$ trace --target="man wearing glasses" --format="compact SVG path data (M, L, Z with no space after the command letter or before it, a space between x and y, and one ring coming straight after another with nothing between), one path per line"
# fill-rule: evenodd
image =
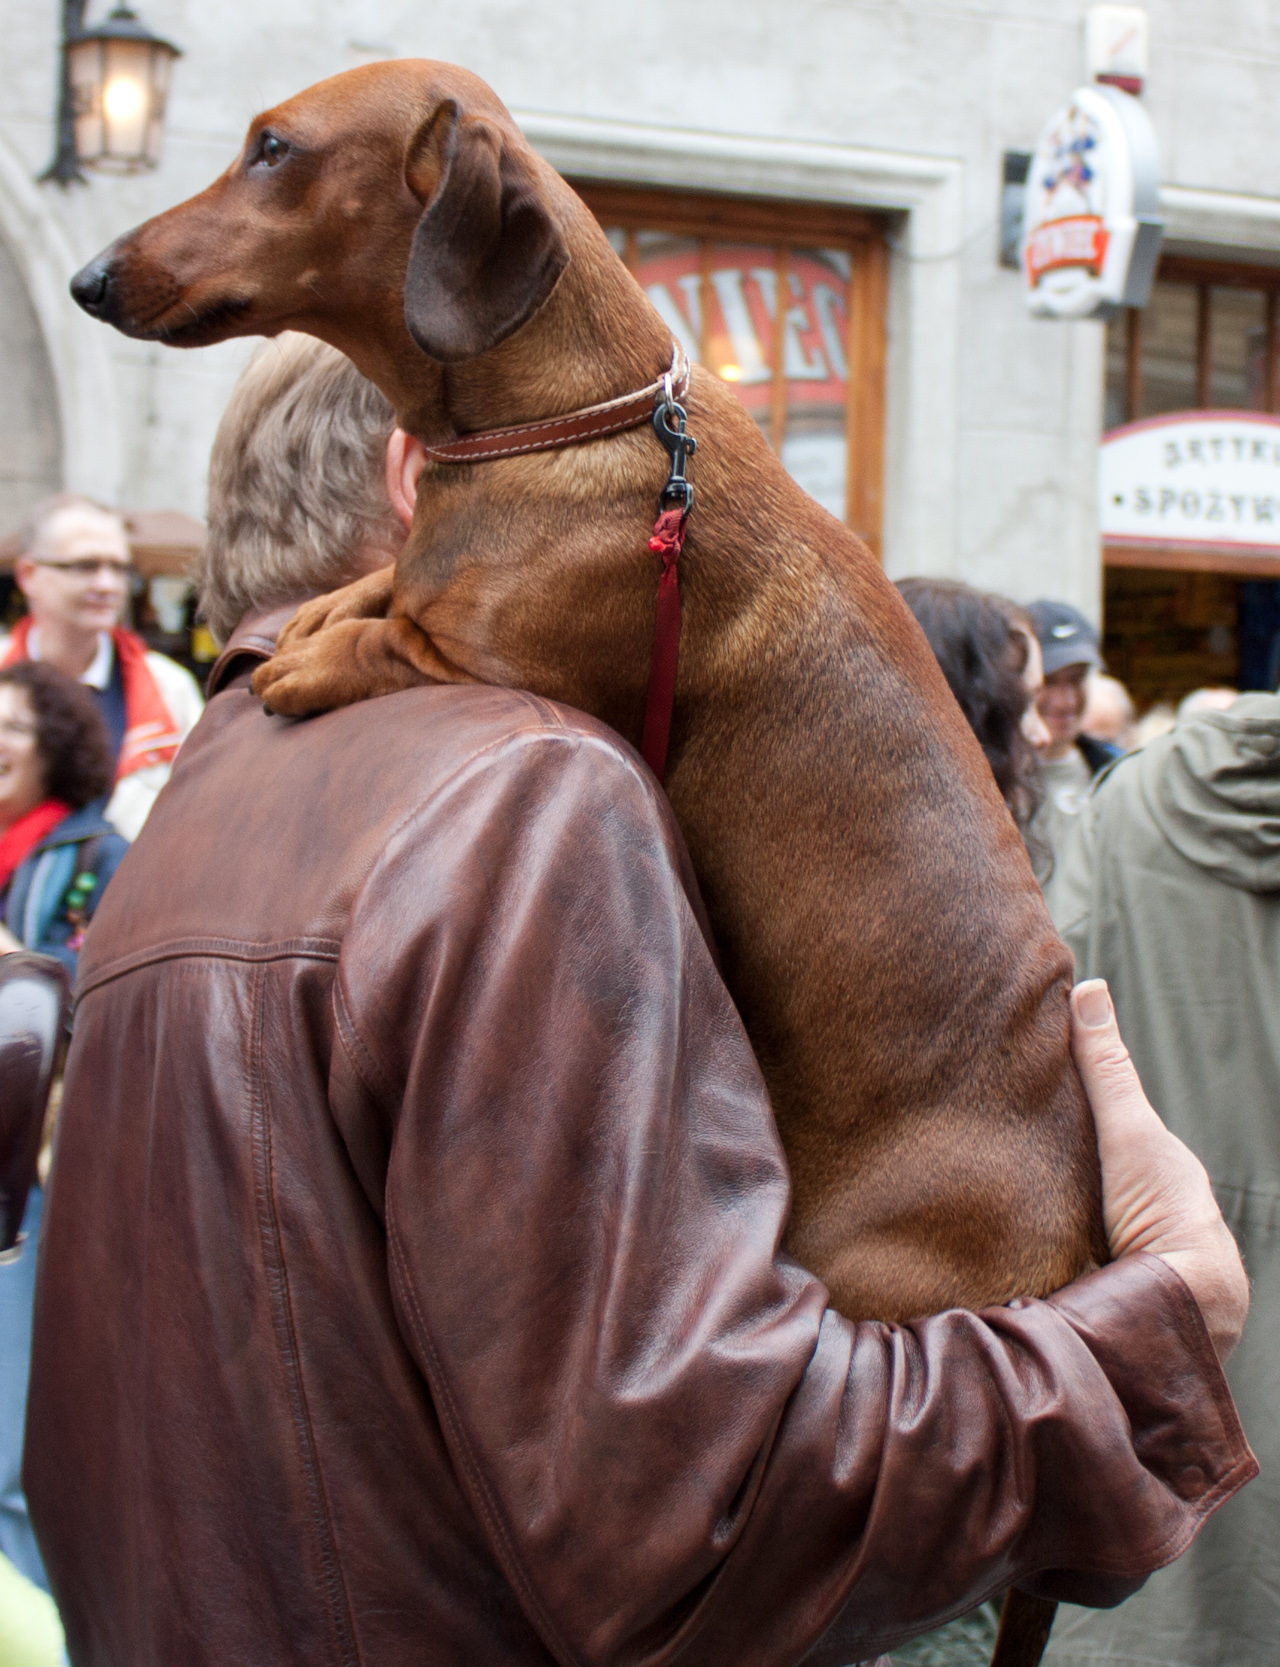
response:
M117 757L116 787L107 809L107 818L126 839L134 840L169 773L178 747L197 721L203 705L197 684L184 669L165 656L148 650L142 639L121 624L134 571L122 517L84 497L65 493L39 504L22 529L14 576L29 610L8 639L0 644L0 664L9 665L26 659L47 661L95 690Z

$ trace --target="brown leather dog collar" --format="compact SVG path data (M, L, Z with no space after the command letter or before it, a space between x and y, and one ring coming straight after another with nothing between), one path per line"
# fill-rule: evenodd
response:
M459 436L453 440L423 447L429 457L436 462L458 464L482 462L522 454L559 449L630 430L652 420L656 401L664 394L669 376L673 398L681 399L689 384L689 364L679 344L675 346L670 372L640 390L554 418Z

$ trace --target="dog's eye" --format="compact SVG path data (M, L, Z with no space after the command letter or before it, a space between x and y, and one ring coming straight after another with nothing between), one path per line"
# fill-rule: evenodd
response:
M288 143L273 133L267 132L261 136L258 159L262 161L269 167L278 166L288 153L290 147Z

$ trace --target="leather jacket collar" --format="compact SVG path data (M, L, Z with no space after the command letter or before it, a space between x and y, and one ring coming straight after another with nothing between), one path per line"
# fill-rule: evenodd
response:
M227 687L234 678L251 671L274 654L277 635L307 597L300 598L265 610L252 611L244 616L231 635L211 670L206 683L206 698L210 699Z

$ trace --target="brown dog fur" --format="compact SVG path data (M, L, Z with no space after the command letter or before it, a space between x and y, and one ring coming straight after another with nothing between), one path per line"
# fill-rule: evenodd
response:
M824 1277L845 1314L889 1319L1052 1291L1104 1254L1093 1126L1067 1049L1070 958L1053 931L1017 832L918 627L864 546L793 484L734 395L698 368L687 397L697 501L681 566L684 624L667 788L702 886L728 981L760 1058L795 1178L788 1249ZM256 119L239 159L207 192L127 235L87 270L94 311L130 334L186 346L289 328L312 332L343 350L392 399L402 427L426 441L563 413L644 386L670 364L671 336L571 188L531 150L494 94L473 76L443 64L399 61L348 72ZM658 562L646 548L668 459L648 427L565 451L467 466L427 466L410 539L395 568L302 609L255 685L274 711L300 715L434 678L520 686L591 713L639 742L653 633ZM290 146L280 159L263 154L264 135Z

